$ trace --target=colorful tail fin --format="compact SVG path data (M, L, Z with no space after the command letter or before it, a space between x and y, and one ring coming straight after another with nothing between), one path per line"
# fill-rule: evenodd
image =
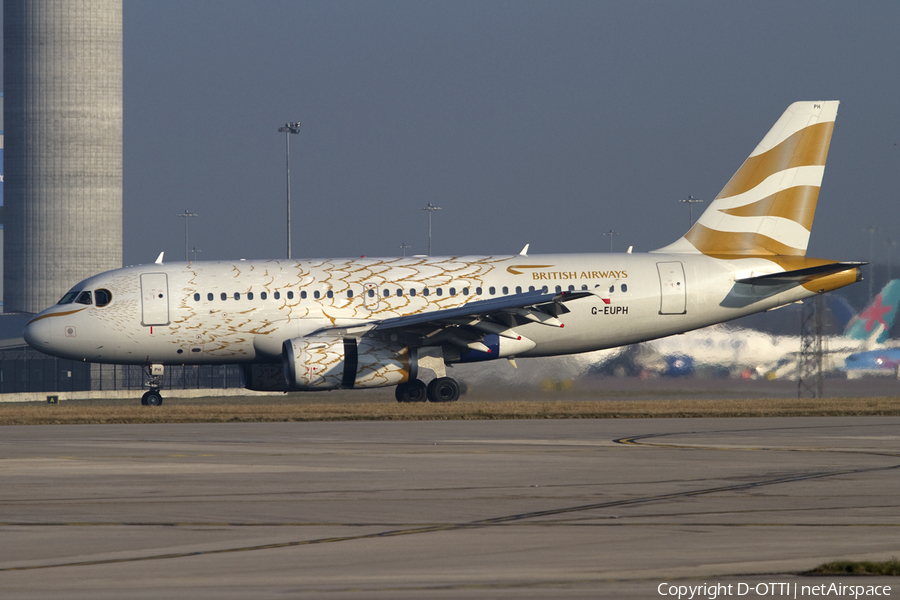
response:
M882 343L888 339L889 333L895 319L900 301L900 280L895 279L889 282L885 286L869 306L868 306L850 321L843 335L858 340L867 340L877 333L874 343Z
M805 256L827 155L839 103L835 101L795 102L785 112L685 236L657 252L696 253L726 257L755 256Z

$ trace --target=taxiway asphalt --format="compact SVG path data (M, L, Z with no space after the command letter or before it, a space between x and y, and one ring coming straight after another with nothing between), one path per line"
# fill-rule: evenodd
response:
M5 599L238 598L659 598L659 585L841 581L790 575L836 559L887 559L900 556L900 417L777 418L134 425L0 427L0 596ZM865 578L866 584L893 584L890 578ZM893 596L900 596L900 580L894 579Z

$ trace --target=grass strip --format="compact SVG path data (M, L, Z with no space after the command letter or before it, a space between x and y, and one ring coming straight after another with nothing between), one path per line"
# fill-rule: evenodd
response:
M888 561L879 562L867 561L837 561L823 564L808 572L802 573L804 575L862 575L885 576L900 576L900 560L895 558Z
M392 401L344 403L313 403L255 398L201 399L168 399L162 407L142 407L134 400L109 401L71 400L57 405L18 403L0 405L0 425L79 424L211 423L244 422L465 420L645 418L819 416L900 416L900 397L876 397L871 398L791 399L729 399L723 400L695 399L635 400L595 400L515 401L465 400L448 404L402 404Z

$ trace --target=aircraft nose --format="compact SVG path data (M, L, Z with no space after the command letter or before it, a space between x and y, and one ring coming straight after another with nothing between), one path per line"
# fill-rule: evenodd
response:
M33 348L40 351L46 351L51 342L50 328L49 319L43 319L39 317L27 323L23 333L23 336L26 342Z

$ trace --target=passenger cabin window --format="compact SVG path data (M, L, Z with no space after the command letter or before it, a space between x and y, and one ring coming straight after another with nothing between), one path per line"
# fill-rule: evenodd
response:
M346 293L347 294L347 298L353 298L353 291L350 289L348 289Z
M508 286L503 286L502 291L503 294L506 295L510 292L509 291Z
M317 290L315 290L313 294L314 296L314 298L318 300L320 297L320 292ZM305 292L303 292L303 295L305 295Z
M103 307L107 305L111 302L112 296L111 291L104 289L99 289L94 292L95 298L96 306ZM197 300L199 300L199 294L195 294Z
M520 294L522 293L522 289L521 286L516 286L516 294Z
M469 295L469 289L468 287L464 287L462 291L463 295Z
M289 299L289 300L294 298L294 292L292 291L288 291L287 294L287 299Z
M437 296L441 296L443 295L443 291L441 287L437 288L436 293Z
M480 296L483 292L481 287L476 287L475 293Z
M386 288L383 292L384 297L386 298L390 296L390 291L387 289Z
M555 288L555 292L557 293L561 293L562 291L562 287L558 285Z
M267 298L267 292L261 292L260 295L261 300L266 300Z
M496 289L494 286L490 286L492 287L489 287L489 294L491 295L495 295L496 293Z
M306 299L307 297L307 292L305 291L301 291L300 296L301 299ZM314 296L318 299L318 295ZM317 294L317 292L315 293Z
M214 300L214 294L212 293L208 293L207 296L207 300L210 301Z
M253 292L248 292L247 294L247 298L248 300L252 300L254 299L254 295Z
M449 288L449 295L451 296L456 295L456 290L454 287L450 287L452 288Z
M627 292L627 284L621 284L620 288L622 292Z
M234 296L234 300L240 300L241 294L237 292L235 292L233 298Z
M411 288L409 293L411 294L409 295L414 297L416 295L416 291L415 288Z
M370 289L367 291L367 295L371 298L375 297L375 293L374 289Z
M275 291L273 295L274 299L276 299L276 300L280 299L280 293L279 291Z
M330 299L334 298L333 297L333 291L329 290L326 293L326 297Z
M430 291L427 287L423 289L423 294L424 296L428 296L430 295Z
M227 300L227 294L224 292L222 292L220 296L221 300L223 301Z
M402 289L398 288L396 291L396 296L398 297L402 297L403 293L402 294Z
M529 286L529 292L533 292L535 291L535 287L533 286Z
M196 293L193 295L194 301L200 301L200 295L199 293Z

